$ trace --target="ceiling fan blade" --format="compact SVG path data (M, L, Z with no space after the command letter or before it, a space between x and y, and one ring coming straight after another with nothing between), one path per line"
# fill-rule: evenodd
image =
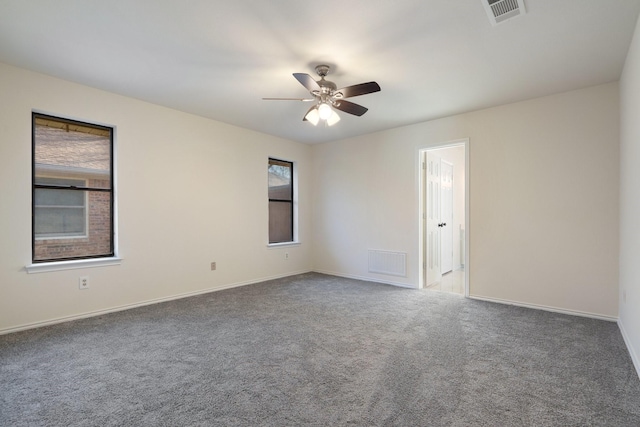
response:
M311 101L315 101L315 98L262 98L262 100L278 100L297 101L304 101L306 102Z
M293 76L310 92L316 91L320 91L321 89L317 82L309 75L304 73L293 73Z
M337 93L342 93L342 97L346 98L377 92L381 90L380 86L375 82L371 82L363 83L342 88L334 92Z
M362 106L348 101L342 100L338 100L332 105L337 109L353 115L361 116L368 111L368 108Z

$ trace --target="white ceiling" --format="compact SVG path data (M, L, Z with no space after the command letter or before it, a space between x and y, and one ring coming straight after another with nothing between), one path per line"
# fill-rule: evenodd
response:
M640 9L640 0L525 0L527 14L493 27L480 0L225 0L118 0L98 1L76 0L0 0L0 62L6 63L247 128L305 143L325 142L521 100L618 80ZM304 97L309 93L291 76L295 71L314 75L313 66L324 62L335 68L328 78L341 87L373 80L381 84L381 92L349 99L370 109L362 118L340 113L342 120L333 127L314 126L301 120L310 104L292 101L262 101L261 97Z

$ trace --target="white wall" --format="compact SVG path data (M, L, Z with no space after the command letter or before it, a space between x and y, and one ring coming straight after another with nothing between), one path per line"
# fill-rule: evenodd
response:
M418 153L420 149L468 137L470 162L470 292L473 296L566 310L616 319L618 311L618 232L619 99L617 82L427 122L354 138L313 146L314 226L314 264L317 271L391 282L416 287L419 281L418 232ZM408 252L408 274L406 278L367 273L367 249Z
M619 323L624 335L638 371L640 374L640 182L640 21L638 22L620 82L621 112L621 138L620 189L620 303Z
M470 137L470 273L471 295L612 317L618 316L618 239L619 197L619 95L617 82L316 146L303 145L0 64L0 333L23 326L203 290L208 290L311 270L418 286L418 150ZM30 274L23 271L31 256L31 110L117 126L119 249L124 261L120 266ZM284 249L267 249L266 159L270 155L299 162L301 246ZM626 119L625 153L623 157L623 205L621 234L632 233L638 211L637 192L637 126L632 119ZM408 252L408 277L404 278L367 273L367 249ZM638 307L638 270L630 260L637 252L637 233L622 241L622 280L627 292L627 307ZM638 117L637 44L628 62L623 86L623 117ZM623 307L622 321L638 344L638 315ZM79 275L89 275L92 289L79 292L77 282ZM209 270L211 260L219 263L216 273Z
M0 64L0 294L0 332L31 324L187 293L218 288L311 270L311 189L310 184L311 150L308 146L239 128L16 68ZM31 260L31 113L33 109L57 115L116 126L119 252L125 261L119 266L29 274L23 269ZM267 161L269 155L297 162L299 175L300 246L274 249L267 248ZM90 290L77 289L80 275L90 276ZM217 261L217 271L210 271L211 261ZM284 259L284 251L290 252L289 260Z

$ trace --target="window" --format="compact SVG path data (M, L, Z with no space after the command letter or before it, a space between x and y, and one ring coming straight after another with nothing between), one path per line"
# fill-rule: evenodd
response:
M86 212L86 198L84 192L55 189L36 188L34 198L36 222L34 226L35 238L39 239L61 237L86 237ZM86 187L86 180L38 177L38 185L76 187Z
M281 243L294 241L294 207L293 190L293 163L291 162L269 158L268 171L269 224L269 244Z
M114 256L113 185L113 128L85 123L33 113L33 171L32 206L33 262L42 262Z

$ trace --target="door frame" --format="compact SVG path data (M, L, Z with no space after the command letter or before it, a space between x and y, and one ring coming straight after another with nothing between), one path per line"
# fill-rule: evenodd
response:
M464 282L464 296L469 298L470 290L470 269L471 265L470 258L470 193L470 149L469 138L464 138L445 142L426 144L418 148L416 155L416 173L418 184L418 225L419 235L418 252L419 256L418 269L418 276L419 280L418 287L421 289L425 287L425 264L426 260L425 241L425 230L426 214L425 205L426 199L425 195L426 189L425 185L426 177L426 171L423 165L427 151L458 146L464 146L465 154L465 162L464 166L465 178L465 232L464 243L465 247L464 258L465 284Z

